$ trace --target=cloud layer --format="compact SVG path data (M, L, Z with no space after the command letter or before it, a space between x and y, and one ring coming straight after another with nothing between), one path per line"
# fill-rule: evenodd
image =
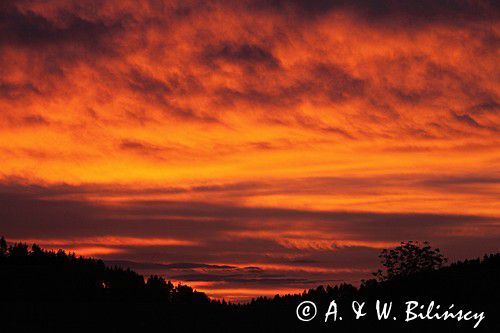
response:
M395 246L400 240L425 239L445 249L445 253L455 259L496 251L500 237L500 218L495 216L460 214L367 212L355 211L334 211L269 207L252 207L235 204L234 200L219 202L179 200L178 195L189 192L193 198L198 193L209 193L214 196L249 196L249 188L268 189L265 184L239 185L185 189L155 189L132 191L123 188L58 186L46 187L12 184L2 186L0 192L0 229L14 241L25 241L56 249L61 248L81 254L107 258L110 265L128 266L146 274L161 274L175 281L187 282L215 296L242 300L260 293L272 294L300 290L317 284L344 281L356 283L376 269L376 257L380 249Z

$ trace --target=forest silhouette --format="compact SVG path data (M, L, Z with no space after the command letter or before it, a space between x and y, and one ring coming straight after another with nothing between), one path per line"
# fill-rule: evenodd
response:
M332 286L321 286L293 295L278 295L273 298L259 297L247 303L241 304L212 299L186 285L175 285L159 276L144 277L129 269L106 266L102 260L81 257L61 251L47 251L34 244L30 247L22 242L8 246L3 236L0 241L0 322L3 329L19 332L46 330L72 332L120 332L134 330L141 332L152 329L169 332L251 332L300 332L323 331L352 332L380 331L391 332L420 332L424 329L443 332L500 332L500 326L497 313L500 308L500 253L487 255L480 259L465 260L444 266L445 258L426 243L407 242L394 249L382 251L380 257L384 269L374 273L376 278L361 282L360 287L345 283ZM367 311L368 315L356 321L350 308L353 300L367 303L366 308L373 308L376 301L393 302L394 313L403 314L404 302L411 300L425 304L433 301L445 305L454 304L456 308L485 312L486 318L476 330L471 322L424 320L405 322L403 318L396 320L376 320L375 311ZM314 302L318 308L318 317L308 323L297 320L296 307L305 300ZM336 301L344 320L324 323L325 314L332 299Z

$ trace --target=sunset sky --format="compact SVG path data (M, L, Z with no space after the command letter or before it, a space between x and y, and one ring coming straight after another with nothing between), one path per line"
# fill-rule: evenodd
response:
M377 252L405 240L428 240L452 260L500 251L500 2L484 0L385 0L129 1L39 1L19 0L0 2L0 234L12 241L36 242L47 248L68 250L127 265L144 274L153 272L196 287L212 296L240 300L253 296L299 291L317 285L344 281L356 284L377 268Z

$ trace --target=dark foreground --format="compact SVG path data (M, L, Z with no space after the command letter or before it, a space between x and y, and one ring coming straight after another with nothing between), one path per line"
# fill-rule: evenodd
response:
M367 281L359 289L347 284L331 287L312 289L301 295L290 295L272 298L259 298L248 304L240 305L210 300L205 294L197 292L184 285L175 286L158 277L151 277L147 280L133 271L106 267L102 261L77 257L61 252L44 251L35 245L31 248L22 244L0 249L0 331L13 332L63 331L68 332L116 332L131 331L144 332L152 330L159 332L308 332L318 331L355 332L379 331L398 332L500 332L500 254L453 264L438 270L425 272L385 282ZM484 311L485 318L473 329L478 320L432 320L424 319L405 322L406 301L417 301L426 308L419 311L425 316L429 304L434 300L435 306L431 314L442 313L454 303L453 312L463 309L463 314L470 310L469 318ZM297 319L296 310L298 305L305 300L314 302L317 308L317 316L312 320L306 323ZM376 300L394 303L388 320L377 320L375 308ZM352 301L367 302L362 310L368 314L355 321L352 306ZM336 301L338 307L337 322L332 314L325 324L325 315L332 300ZM434 310L439 303L441 310ZM300 314L311 314L306 310Z

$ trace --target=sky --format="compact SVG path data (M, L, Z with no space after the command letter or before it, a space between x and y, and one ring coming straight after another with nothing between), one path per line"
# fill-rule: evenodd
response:
M157 273L169 279L186 283L215 297L241 301L257 295L296 292L321 284L357 283L378 268L378 251L408 240L429 241L453 261L500 251L500 61L500 10L499 1L369 0L143 1L43 1L13 0L0 3L0 233L12 241L24 241L105 259L112 264L128 266L144 274Z

